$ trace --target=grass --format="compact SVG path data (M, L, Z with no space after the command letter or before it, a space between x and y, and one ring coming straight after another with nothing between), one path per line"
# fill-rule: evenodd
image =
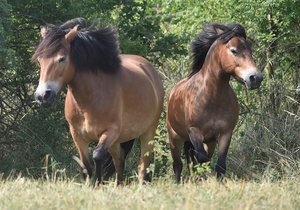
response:
M221 183L212 178L199 182L189 182L179 185L174 184L172 180L158 180L141 187L135 183L123 186L115 187L113 182L109 183L96 188L93 188L85 184L72 181L52 181L34 180L24 178L20 178L13 180L0 180L0 210L23 209L87 209L91 210L96 209L141 209L145 210L168 209L237 209L300 209L300 195L299 178L272 182L265 180L259 182L238 180L227 180Z

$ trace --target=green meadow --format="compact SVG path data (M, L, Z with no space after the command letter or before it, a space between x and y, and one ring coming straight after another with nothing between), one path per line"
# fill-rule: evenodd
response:
M78 183L74 181L52 181L32 180L24 178L20 178L13 180L4 180L0 181L0 209L4 210L19 209L25 210L34 209L87 209L91 210L95 209L128 209L153 210L176 209L180 210L187 209L255 209L259 210L268 209L287 209L291 210L300 208L300 194L299 179L292 179L273 182L265 180L258 181L260 182L227 179L222 182L218 182L213 178L197 182L193 181L178 185L171 180L157 180L143 186L133 183L115 187L113 182L108 183L95 188L83 183Z

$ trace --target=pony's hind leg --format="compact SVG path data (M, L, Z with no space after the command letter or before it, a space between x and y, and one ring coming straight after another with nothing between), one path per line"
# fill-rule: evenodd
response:
M124 152L121 148L120 144L118 143L117 143L113 145L109 148L109 153L111 154L115 169L116 173L116 184L118 185L122 183L123 179L123 175L124 167L125 157Z
M176 183L180 183L182 170L183 166L181 159L181 152L184 144L184 140L180 139L176 138L178 139L169 139L170 142L172 142L172 145L170 145L170 148L173 161L173 171L174 169Z
M150 163L153 158L153 138L155 133L156 132L152 130L145 133L145 134L140 137L141 153L139 167L138 165L139 180L140 184L142 184L146 181L150 181L150 175L151 174L147 173L147 168L149 167Z
M126 158L128 154L131 150L133 146L135 139L132 139L132 140L125 142L121 143L121 149L123 150L124 154L124 159Z
M111 155L105 161L103 165L103 170L105 174L104 176L106 180L112 177L115 172L115 167L113 163L113 161ZM133 146L135 139L132 139L132 140L125 142L121 143L121 154L123 155L123 159L125 160L128 154L131 150Z
M191 142L189 141L185 141L184 144L184 152L187 166L187 170L189 175L191 174L190 166L191 162L193 166L197 164L194 153L194 148Z
M175 179L176 183L180 183L182 170L183 165L181 159L181 154L184 144L185 140L178 135L173 129L167 121L167 128L168 132L169 146L170 148L173 161L173 168L175 176ZM188 154L185 155L187 155L186 158L189 158ZM188 149L187 146L185 149L189 150Z

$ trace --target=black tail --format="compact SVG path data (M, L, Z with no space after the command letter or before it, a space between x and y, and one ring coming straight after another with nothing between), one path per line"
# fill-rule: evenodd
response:
M184 154L186 159L187 167L188 172L190 173L190 169L189 166L192 160L193 166L197 163L196 160L194 148L193 144L189 141L185 141L184 146Z
M103 165L104 177L106 179L110 179L108 178L112 177L115 172L115 168L112 159L113 158L109 155L105 161ZM125 160L128 154L131 150L133 146L135 138L131 140L123 143L121 143L121 149L124 156L123 155L124 160Z

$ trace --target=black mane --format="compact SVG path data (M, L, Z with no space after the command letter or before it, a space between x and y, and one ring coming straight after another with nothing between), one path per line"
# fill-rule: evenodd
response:
M223 43L227 43L231 38L236 36L245 38L246 40L246 33L244 27L239 24L230 24L226 25L215 23L214 23L206 25L203 29L203 31L198 34L198 35L191 44L191 48L193 61L192 66L192 72L190 73L190 77L196 73L199 72L205 60L207 53L209 50L212 44L218 39L222 41Z
M75 69L81 71L102 71L108 73L112 73L118 71L120 68L119 45L118 40L118 35L116 30L110 26L101 29L97 29L93 27L80 29L82 27L86 27L86 21L82 18L75 18L59 26L51 25L48 26L45 38L41 42L38 46L32 58L33 60L37 60L38 57L50 57L63 47L62 40L65 36L74 26L79 25L79 28L75 37L71 42L70 57Z

